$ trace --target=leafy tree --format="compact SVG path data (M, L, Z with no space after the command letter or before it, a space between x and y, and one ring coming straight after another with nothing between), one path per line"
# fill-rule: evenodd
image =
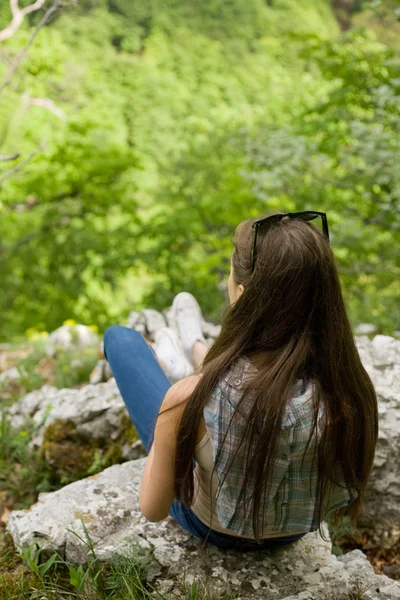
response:
M351 315L354 320L373 320L385 330L400 324L398 309L400 260L392 245L400 243L400 183L397 165L400 157L400 116L398 98L398 68L391 51L366 33L350 33L338 42L323 42L315 37L304 46L304 56L318 66L328 85L310 107L304 107L289 126L260 126L223 139L213 131L196 145L191 145L185 157L173 166L167 186L170 190L170 211L160 213L153 227L153 236L160 242L154 249L152 258L168 256L168 262L158 261L157 269L175 273L170 292L171 296L187 284L179 266L181 254L190 255L200 239L203 252L198 249L191 261L193 291L198 289L210 311L214 302L215 279L208 276L209 270L219 273L231 250L225 242L227 230L244 217L274 208L283 211L317 208L327 212L331 223L332 242L339 261ZM214 241L220 252L207 251L207 244ZM148 300L157 303L157 289ZM207 218L213 225L207 232Z
M0 97L1 151L30 159L21 170L0 182L0 276L2 281L0 338L9 338L42 321L50 330L69 317L103 327L142 305L164 306L183 288L196 294L209 317L219 319L223 308L223 285L228 273L233 229L241 219L270 210L325 209L329 215L333 245L340 265L353 321L375 321L384 332L400 326L397 306L399 262L392 249L398 241L399 76L396 51L379 42L370 31L354 30L341 37L327 1L288 0L284 3L220 0L209 3L165 2L132 3L128 0L82 0L76 10L46 24ZM40 15L24 21L17 33L3 44L5 56L13 57L26 45ZM0 11L0 27L6 27L11 15Z

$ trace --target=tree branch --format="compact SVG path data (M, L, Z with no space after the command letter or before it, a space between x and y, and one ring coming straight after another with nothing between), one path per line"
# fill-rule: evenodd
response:
M15 154L7 155L0 155L0 162L4 162L11 161L15 160L20 157L20 154L18 153L13 153Z
M4 182L10 177L25 167L43 148L44 144L44 140L39 144L39 145L27 158L23 160L14 167L8 171L2 176L0 178L0 189Z
M46 206L56 203L60 203L67 199L71 199L75 198L79 196L80 190L76 189L71 191L62 193L44 202L37 198L33 197L29 198L27 202L21 203L23 202L12 203L8 204L4 207L3 212L10 212L14 211L21 212L31 211L37 207Z
M60 0L55 0L53 4L47 10L42 18L36 26L30 38L25 46L14 59L11 63L10 67L0 87L0 94L8 84L12 77L15 71L18 67L24 58L28 51L32 45L40 29L48 23L53 14L55 14L59 8L70 5L70 3L63 2Z
M20 248L28 244L33 240L38 238L43 234L54 229L58 229L68 227L72 218L84 218L91 211L83 208L79 213L71 215L64 215L57 221L45 224L37 230L29 233L21 238L11 246L7 247L7 246L0 247L0 259L3 255L7 255L7 259Z
M32 4L22 9L19 8L18 4L18 0L10 0L10 7L12 15L12 20L10 24L4 29L0 33L0 43L12 37L20 27L22 23L25 16L30 13L40 9L44 4L46 0L37 0Z
M38 231L31 232L23 237L11 247L4 247L0 248L0 257L5 254L10 256L20 247L30 243L34 239L40 236L41 234L46 232L55 228L59 228L61 224L61 221L56 221L58 222L43 225Z
M31 98L27 97L25 100L27 104L33 106L37 106L45 109L51 112L55 115L62 120L65 120L66 116L63 110L56 105L54 101L48 98Z

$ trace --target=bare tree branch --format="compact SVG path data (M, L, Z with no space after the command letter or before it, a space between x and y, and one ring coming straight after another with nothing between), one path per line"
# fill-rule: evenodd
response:
M44 139L40 144L28 157L20 162L14 167L8 171L2 176L0 178L0 189L5 180L6 180L19 171L25 167L43 148L44 144Z
M64 215L57 221L43 224L38 230L29 233L21 238L14 244L8 247L6 246L0 247L0 255L1 261L3 255L7 255L7 258L11 256L17 250L21 247L31 243L31 241L38 238L43 234L54 229L59 229L68 227L72 218L84 218L91 211L83 208L79 213L71 215L70 214Z
M39 22L34 29L27 43L11 62L7 73L3 81L0 85L0 94L9 83L14 73L25 57L33 43L40 29L50 22L51 18L62 8L76 6L79 0L52 0L52 2ZM22 9L18 6L18 0L10 0L10 7L12 15L12 21L8 27L0 32L0 42L10 38L18 30L27 14L34 12L45 6L46 0L36 0L28 6ZM41 98L28 98L28 104L39 106L48 110L57 116L61 119L65 119L65 114L51 99ZM37 149L13 168L0 177L0 186L11 176L25 167L41 150L43 145L43 140ZM11 155L0 155L0 162L15 160L20 157L20 153L15 153Z
M56 105L54 101L48 98L32 98L26 97L25 100L28 105L37 106L45 109L51 112L55 115L62 120L65 120L66 116L63 110Z
M20 202L12 203L6 205L3 209L3 213L8 211L25 212L33 210L37 207L48 206L57 203L61 204L64 200L73 199L79 196L80 191L79 189L75 189L70 191L61 193L54 197L43 202L38 198L34 196L29 196L24 203Z
M30 13L40 9L44 4L46 0L37 0L32 4L22 9L19 8L18 4L18 0L10 0L10 7L12 15L12 20L10 24L4 29L0 33L0 43L12 37L20 27L22 23L25 16Z
M18 153L13 153L15 154L7 155L0 155L0 162L4 162L11 161L15 160L20 157L20 154Z
M0 87L0 94L8 84L15 71L22 61L33 43L40 29L48 23L50 19L60 8L64 6L68 6L68 3L64 2L60 0L56 0L48 9L42 18L36 26L30 38L25 46L14 59L11 63L10 67Z

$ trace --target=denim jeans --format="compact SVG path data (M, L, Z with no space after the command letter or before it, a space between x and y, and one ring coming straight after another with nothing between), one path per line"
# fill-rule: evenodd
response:
M149 453L152 444L155 425L161 404L165 395L171 384L158 363L153 349L149 346L140 333L123 326L113 325L106 330L104 337L104 352L132 421L147 453ZM172 505L169 513L181 527L196 537L220 548L244 551L268 548L293 542L301 538L304 534L266 540L261 546L254 541L220 533L211 529L198 519L192 511L181 503L175 500Z

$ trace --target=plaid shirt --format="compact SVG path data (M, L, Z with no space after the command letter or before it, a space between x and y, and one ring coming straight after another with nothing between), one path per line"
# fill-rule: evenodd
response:
M317 438L315 432L302 462L303 456L311 432L314 416L313 408L311 400L312 383L305 387L303 381L299 380L295 388L293 396L286 407L278 440L278 448L272 467L272 473L264 518L264 532L297 533L317 530L318 469L314 457ZM241 386L257 370L246 357L241 357L215 387L204 410L204 415L211 442L214 460L228 428L228 431L215 472L219 486L230 461L231 452L243 433L246 417L235 409L241 396ZM216 511L222 526L244 536L254 536L251 515L244 512L242 488L246 448L242 445L228 473L217 498ZM330 484L326 513L351 503L356 497L354 492L344 486ZM318 417L319 424L324 414L324 410L321 406ZM234 412L235 414L231 426L227 428Z

